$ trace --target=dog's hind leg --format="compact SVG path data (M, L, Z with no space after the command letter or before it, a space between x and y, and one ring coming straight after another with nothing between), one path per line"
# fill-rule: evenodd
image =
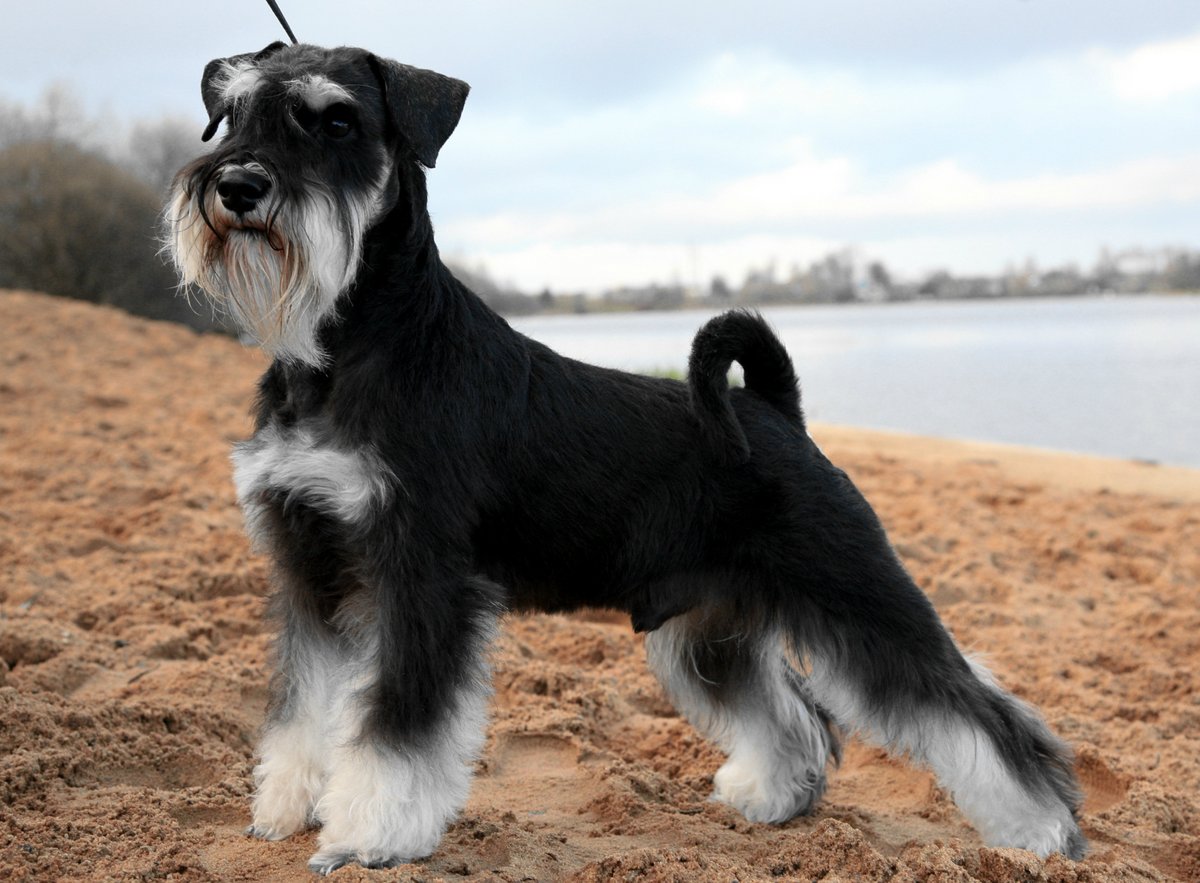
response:
M645 637L648 663L675 705L696 728L728 754L728 761L715 773L713 799L732 805L752 821L777 823L811 811L826 788L826 765L838 756L838 743L825 714L812 702L802 679L787 661L779 635L768 632L739 633L736 624L711 613L698 611L673 618Z
M1044 857L1055 851L1079 859L1087 849L1075 816L1081 796L1073 774L1070 752L1031 708L1001 689L982 665L964 658L929 602L886 549L859 573L866 581L855 586L850 568L830 569L827 589L804 593L810 601L819 592L818 603L793 611L795 648L812 666L807 683L815 699L832 714L838 724L930 767L989 845L1026 848ZM811 568L806 581L813 586Z

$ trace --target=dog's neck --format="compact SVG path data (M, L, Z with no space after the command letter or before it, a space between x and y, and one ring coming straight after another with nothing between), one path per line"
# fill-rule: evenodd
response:
M504 333L508 326L443 265L434 237L432 222L427 209L424 171L408 162L389 211L365 234L360 269L353 283L339 299L335 312L324 322L318 333L320 345L329 358L323 367L310 369L315 376L337 372L340 360L351 351L366 347L371 339L405 340L408 345L392 354L397 364L411 359L417 371L428 354L423 352L422 342L430 337L429 329L438 326L443 334L464 335L483 326L496 326L492 333ZM294 366L285 373L296 379L311 372Z
M516 333L455 277L440 260L427 214L421 213L414 228L395 213L369 233L362 267L354 283L339 301L337 311L319 329L318 340L327 357L321 367L275 359L261 381L257 410L258 426L277 420L287 425L312 419L325 426L366 426L371 424L373 413L360 407L381 390L372 388L383 382L390 388L388 398L393 408L439 394L427 379L437 376L441 385L475 387L475 378L490 371L485 350L472 344L482 336L494 341ZM401 235L416 236L423 245L397 259L395 248L387 245ZM453 353L445 346L446 340L460 343ZM357 392L343 397L338 390Z
M360 271L346 299L360 305L366 302L386 303L388 311L398 311L418 321L427 321L462 297L469 296L441 261L427 207L427 191L424 171L410 160L398 162L392 206L365 237Z

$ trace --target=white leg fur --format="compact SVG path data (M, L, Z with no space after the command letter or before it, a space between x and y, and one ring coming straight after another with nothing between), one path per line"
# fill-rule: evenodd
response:
M989 845L1029 849L1044 858L1054 852L1069 852L1072 835L1078 836L1077 826L1067 805L1056 798L1040 798L1023 785L1003 761L986 731L966 718L949 716L944 710L911 708L884 721L873 714L852 686L818 663L808 683L814 695L839 723L892 750L909 754L914 760L929 767L952 796L957 806ZM977 677L991 689L1000 691L984 666L972 661L971 666ZM1017 703L1010 695L1005 701Z
M741 812L749 821L779 823L811 809L825 788L825 766L834 747L824 725L794 692L780 642L773 638L760 639L755 652L755 682L728 686L729 703L716 702L695 662L693 643L699 635L686 617L677 617L646 637L648 663L679 710L701 732L730 756L715 775L712 799L729 804Z
M307 827L312 819L312 811L320 793L324 776L322 762L324 743L322 732L309 721L299 725L287 725L270 729L264 733L259 746L260 762L254 769L255 793L252 805L252 820L250 834L270 841L283 839Z
M266 728L260 744L250 834L269 840L283 839L316 821L322 824L318 851L310 860L310 869L323 875L351 862L374 867L424 857L435 850L446 828L466 804L475 761L484 743L489 688L482 656L470 682L458 690L456 709L424 748L400 751L361 737L368 708L362 696L373 679L370 650L351 656L328 647L304 647L302 670L287 718Z
M314 808L323 788L329 743L327 710L330 704L337 662L329 649L306 648L303 671L297 672L298 681L288 716L282 721L268 723L261 739L258 753L260 760L254 771L255 786L250 833L263 839L278 840L304 829L312 822Z
M399 751L360 737L367 710L360 691L370 680L361 675L342 688L334 705L325 789L316 806L316 816L323 825L318 852L309 860L310 869L324 875L351 861L367 866L387 865L427 856L434 851L448 825L467 803L474 763L484 742L489 694L480 661L480 675L458 689L456 709L425 747Z
M825 768L833 747L823 723L788 688L782 668L787 664L781 654L764 660L763 686L771 690L769 708L741 714L734 722L728 760L715 775L713 798L737 808L751 822L780 823L812 809L824 791L826 779Z
M948 726L926 753L926 760L945 787L950 791L956 803L989 845L1015 847L1031 850L1043 858L1055 852L1068 852L1069 834L1076 828L1070 810L1061 802L1047 803L1030 794L1008 770L985 733L964 723Z

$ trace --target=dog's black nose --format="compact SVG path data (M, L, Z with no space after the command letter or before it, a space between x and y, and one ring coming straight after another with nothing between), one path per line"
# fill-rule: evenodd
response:
M266 195L270 188L270 180L263 175L242 167L234 167L223 171L217 184L217 192L225 208L231 212L245 214L252 211L260 200Z

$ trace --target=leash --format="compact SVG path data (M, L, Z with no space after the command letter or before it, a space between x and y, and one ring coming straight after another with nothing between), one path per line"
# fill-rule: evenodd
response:
M294 46L298 41L289 25L276 1L277 0L267 0L268 4L283 27L287 35Z

